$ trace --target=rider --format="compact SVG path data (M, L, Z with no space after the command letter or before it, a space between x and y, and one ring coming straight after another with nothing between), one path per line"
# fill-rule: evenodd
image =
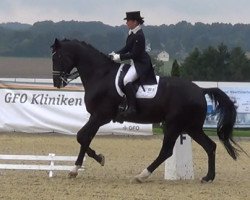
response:
M128 36L126 41L126 45L120 50L116 52L112 52L111 55L112 60L116 61L131 60L131 65L127 73L124 78L125 93L128 103L128 109L122 115L127 116L136 113L136 102L135 91L133 87L132 82L138 79L142 85L146 83L151 84L156 82L155 76L150 57L145 50L145 39L143 31L141 26L144 22L143 18L140 15L140 11L134 11L132 12L126 12L126 18L123 19L127 21L126 23L129 29Z

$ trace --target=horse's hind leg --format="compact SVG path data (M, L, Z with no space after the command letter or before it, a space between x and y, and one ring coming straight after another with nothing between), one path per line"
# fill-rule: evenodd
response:
M202 129L198 131L193 131L188 134L197 142L197 143L201 145L206 152L208 156L208 171L206 176L202 178L201 182L210 182L214 180L215 176L215 157L216 147L216 143L209 138L204 132Z
M167 128L167 130L165 126L163 142L160 152L158 156L147 168L142 171L139 175L135 176L135 180L138 182L144 182L158 166L164 162L167 158L171 157L173 153L173 149L176 141L180 133L180 131L176 126L172 124L170 127L170 124Z
M88 156L94 159L99 163L102 165L100 166L104 166L105 162L105 158L103 154L99 154L97 155L95 151L89 147L86 152Z

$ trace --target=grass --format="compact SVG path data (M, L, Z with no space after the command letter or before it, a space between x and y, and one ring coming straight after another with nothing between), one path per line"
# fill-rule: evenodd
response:
M250 129L234 129L233 134L233 136L240 137L250 137ZM205 133L210 136L215 136L217 135L216 130L217 129L204 129Z
M250 137L250 129L234 129L233 135L236 137ZM217 136L216 129L204 129L205 133L210 136ZM153 131L155 135L159 135L164 133L163 132L161 128L157 127L158 128L154 128Z

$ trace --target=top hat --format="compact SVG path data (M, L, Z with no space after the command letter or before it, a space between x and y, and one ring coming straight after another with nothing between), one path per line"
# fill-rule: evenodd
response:
M134 11L130 12L126 12L126 18L123 19L126 20L136 20L141 24L145 23L144 22L143 17L140 16L140 11Z

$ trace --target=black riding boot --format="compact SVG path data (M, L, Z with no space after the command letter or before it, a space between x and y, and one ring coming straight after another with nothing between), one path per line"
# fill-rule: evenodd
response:
M128 116L136 113L136 100L134 88L132 84L133 83L129 83L125 86L124 90L125 88L126 99L127 97L128 106L127 110L124 111L123 116L126 117Z
M129 84L126 84L125 88L125 92L127 100L128 108L123 112L123 116L126 117L128 116L136 113L136 100L135 93L132 83L127 83Z

